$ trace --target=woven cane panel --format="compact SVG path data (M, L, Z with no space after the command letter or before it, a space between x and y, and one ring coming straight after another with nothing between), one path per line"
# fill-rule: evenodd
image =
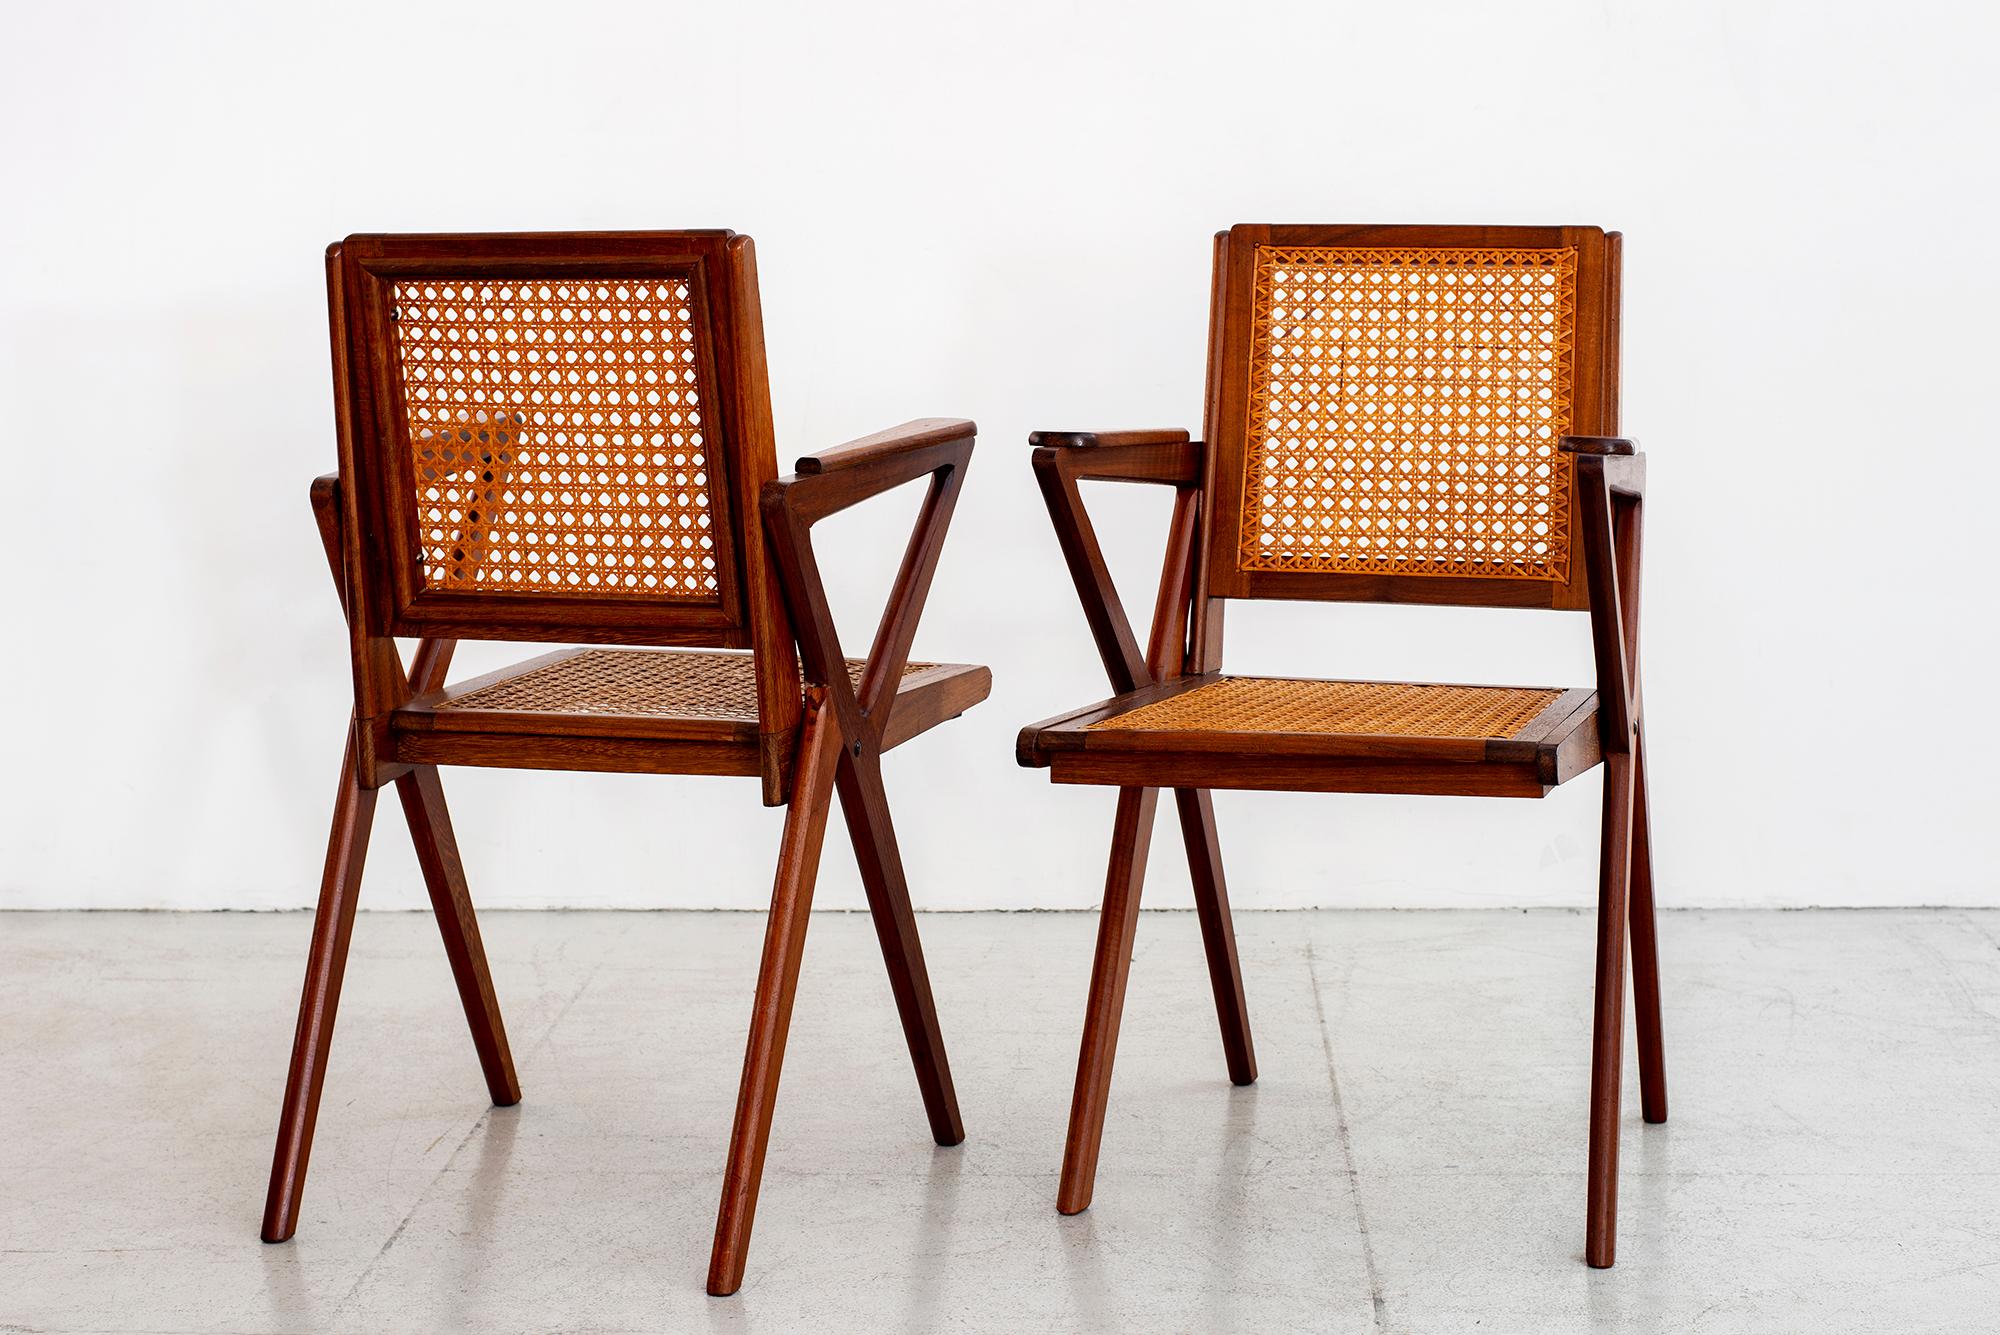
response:
M1258 248L1255 261L1247 459L1238 564L1245 570L1398 575L1444 575L1568 581L1571 536L1569 468L1556 443L1571 427L1575 326L1575 250Z
M1215 682L1090 725L1090 730L1138 730L1362 734L1459 738L1512 738L1562 693L1553 689L1501 688L1224 677Z
M396 344L413 454L420 560L427 588L714 600L719 596L710 492L709 445L697 331L687 281L671 279L517 282L418 280L394 284Z
M619 715L668 718L695 718L755 722L758 717L754 658L745 653L600 649L586 651L489 685L439 705L440 710ZM864 664L849 660L849 678L857 684ZM911 663L904 669L906 677L933 665Z

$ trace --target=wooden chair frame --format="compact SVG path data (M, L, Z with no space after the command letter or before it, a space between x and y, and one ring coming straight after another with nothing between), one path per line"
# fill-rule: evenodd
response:
M1023 729L1017 752L1021 765L1049 768L1054 782L1117 785L1119 797L1057 1204L1068 1215L1090 1206L1150 836L1160 787L1175 789L1231 1081L1250 1084L1256 1071L1209 790L1215 787L1538 797L1603 760L1605 772L1590 1107L1586 1259L1595 1268L1614 1262L1625 960L1629 946L1634 978L1643 1117L1652 1124L1667 1117L1639 662L1638 621L1645 458L1616 431L1619 237L1589 229L1241 227L1217 236L1206 429L1210 445L1181 430L1035 432L1032 464L1114 697ZM1605 434L1564 436L1559 449L1575 461L1572 498L1583 558L1569 582L1518 587L1505 581L1338 575L1246 575L1233 567L1248 333L1242 302L1251 251L1260 245L1575 246L1587 256L1586 272L1603 278L1579 303L1579 323L1592 335L1577 360L1590 368L1579 425ZM1240 734L1156 730L1107 738L1090 725L1215 681L1220 672L1226 596L1587 607L1592 623L1597 689L1566 691L1524 732L1510 739L1415 739L1392 735L1264 733L1250 746ZM1142 650L1111 579L1077 484L1089 480L1168 485L1175 491L1149 637Z
M360 541L356 501L341 473L316 478L310 493L326 558L349 623L356 687L261 1233L280 1242L295 1232L376 798L382 785L396 784L493 1103L509 1107L522 1097L438 774L439 763L761 777L767 799L788 806L706 1287L714 1295L735 1293L742 1281L817 870L833 794L838 791L934 1139L955 1145L965 1136L881 776L881 754L983 699L991 686L986 669L948 665L909 670L908 657L975 441L972 422L927 418L799 459L795 473L754 487L756 444L715 468L737 492L734 566L725 576L721 624L693 629L649 604L579 610L558 600L508 596L495 617L477 597L452 598L405 668L389 634L409 627L383 607L421 603L382 570L382 540ZM759 724L564 715L492 715L450 722L445 678L460 633L490 638L562 638L573 638L610 643L742 644L756 652ZM730 332L737 398L715 437L769 436L753 258L748 237L697 233L485 238L389 238L385 250L421 263L500 255L530 271L550 255L633 258L690 244L723 261L733 296ZM927 492L857 685L833 625L810 532L821 519L893 488L927 478ZM328 255L345 465L370 461L355 437L388 429L349 410L350 362L359 344L345 327L343 304L352 286L338 245Z

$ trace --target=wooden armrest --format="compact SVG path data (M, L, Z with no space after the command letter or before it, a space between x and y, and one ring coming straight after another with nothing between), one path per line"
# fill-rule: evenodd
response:
M338 472L317 476L310 485L310 499L323 547L337 590L344 594L340 499L340 478Z
M1559 451L1575 455L1630 456L1638 453L1635 443L1629 439L1616 437L1564 436L1558 442Z
M924 607L975 440L973 423L955 419L923 419L855 441L815 457L799 460L796 474L767 482L761 491L760 508L781 591L798 643L807 688L808 732L820 709L830 710L845 744L841 791L849 794L872 773L898 693L918 619ZM820 520L889 489L927 478L929 483L858 684L850 682L847 663L829 607L810 530Z
M975 443L975 424L961 419L920 419L798 460L795 473L766 483L760 502L768 524L789 513L808 527L838 511L929 474L939 479L947 473L963 473Z
M1623 496L1637 498L1645 496L1647 465L1646 455L1630 439L1595 437L1563 437L1558 444L1559 451L1575 456L1579 480L1601 473L1611 491Z
M1031 435L1032 465L1090 629L1115 690L1124 692L1163 674L1177 675L1185 658L1190 594L1205 446L1180 429L1120 432L1038 432ZM1142 649L1116 591L1078 486L1084 480L1163 484L1175 487L1176 494L1151 641Z
M1590 607L1602 751L1608 756L1630 753L1639 717L1639 678L1637 664L1639 576L1647 462L1645 454L1623 438L1563 438L1559 448L1575 456L1576 495Z
M818 476L895 458L936 445L973 438L976 432L975 423L960 419L918 419L799 458L795 463L795 473L801 476Z
M1185 488L1201 482L1204 450L1203 443L1190 440L1188 431L1163 429L1113 432L1035 432L1030 435L1036 472L1052 469L1073 480L1161 483Z
M1191 439L1189 431L1165 428L1112 431L1037 431L1029 434L1030 447L1076 448L1179 444L1186 443Z

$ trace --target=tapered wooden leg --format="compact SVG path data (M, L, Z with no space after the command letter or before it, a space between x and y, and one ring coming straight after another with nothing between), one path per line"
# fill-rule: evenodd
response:
M501 1107L516 1104L522 1098L436 766L424 765L397 778L396 784L453 974L493 1102Z
M378 791L360 786L351 731L342 769L309 953L302 997L262 1226L263 1240L278 1243L294 1236L354 918L355 907Z
M1605 1268L1614 1264L1615 1246L1628 894L1631 866L1633 801L1633 757L1628 753L1606 755L1597 946L1589 1143L1586 1260L1591 1267Z
M1645 1122L1656 1124L1668 1121L1668 1108L1653 883L1650 855L1650 819L1645 745L1642 729L1635 741L1631 885L1629 910L1635 1017L1637 1033L1642 1110Z
M1237 1087L1255 1082L1257 1070L1240 967L1216 830L1211 793L1207 790L1176 789L1175 798L1190 868L1195 902L1202 933L1230 1079Z
M1058 1211L1071 1216L1090 1206L1146 864L1158 797L1157 788L1120 788L1110 858L1058 1196Z
M884 788L877 754L869 750L858 756L842 754L837 773L837 788L929 1120L937 1144L949 1146L963 1142L964 1131Z
M821 850L833 791L839 735L830 712L810 703L801 731L799 759L785 825L729 1151L707 1285L710 1295L731 1295L741 1286Z

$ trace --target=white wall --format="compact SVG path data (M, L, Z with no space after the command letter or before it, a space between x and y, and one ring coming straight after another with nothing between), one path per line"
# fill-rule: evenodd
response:
M758 237L783 456L922 414L974 416L983 436L918 652L993 664L992 701L888 762L917 900L929 908L1094 904L1112 800L1013 766L1018 726L1102 695L1101 677L1028 473L1024 433L1041 426L1198 425L1210 232L1236 221L1594 222L1626 231L1626 427L1652 455L1647 678L1662 896L1670 905L2000 903L1992 839L1996 770L1992 408L2000 269L1990 255L2000 14L1990 6L1729 3L894 6L400 4L14 6L0 53L0 551L6 573L0 901L25 906L278 907L312 899L349 690L342 635L305 500L307 480L333 463L320 247L351 230L732 227ZM1594 895L1596 777L1535 803L1223 794L1217 806L1239 906L1586 904ZM456 771L446 777L477 896L486 905L761 906L779 826L747 782ZM1230 612L1232 668L1576 685L1590 679L1580 616L1240 604ZM835 527L850 626L873 613L911 497ZM1164 498L1105 493L1106 521L1134 588L1151 575ZM422 902L394 803L384 805L365 904ZM1187 902L1175 841L1161 839L1151 903ZM859 904L849 858L836 847L820 902Z

